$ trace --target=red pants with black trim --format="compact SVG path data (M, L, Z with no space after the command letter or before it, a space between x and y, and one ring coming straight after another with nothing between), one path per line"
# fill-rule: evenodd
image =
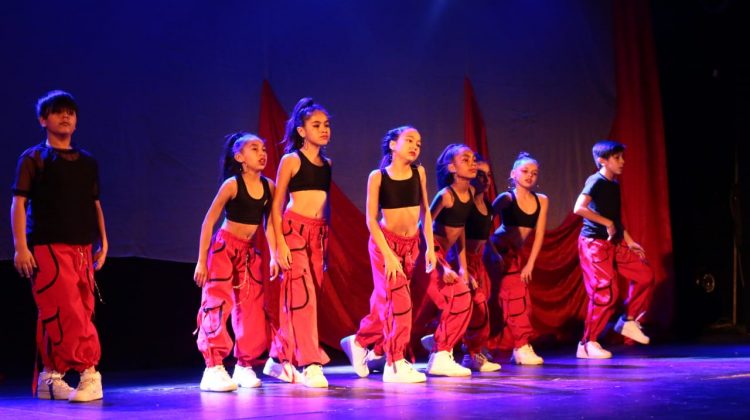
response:
M463 341L468 350L472 355L481 352L482 348L486 346L490 335L490 328L488 304L488 299L490 295L491 286L489 277L483 261L483 253L481 250L477 253L466 252L466 256L469 274L474 278L477 284L476 289L472 290L472 307L470 320L464 336Z
M448 265L445 252L436 242L435 249L437 268L427 275L428 282L427 289L427 294L432 302L436 305L441 312L438 325L434 334L435 347L431 350L435 352L446 351L452 352L455 345L464 335L468 326L471 315L472 301L472 296L468 285L460 278L450 284L444 282L444 266Z
M95 302L92 251L91 245L73 245L57 243L33 246L33 254L38 267L32 278L32 291L38 310L36 342L45 370L49 371L53 370L64 373L71 369L81 372L99 363L101 352L99 338L93 319Z
M626 303L626 314L628 318L636 318L645 312L650 301L654 286L653 272L648 263L625 245L621 243L616 244L606 240L583 237L579 237L578 242L579 258L589 302L582 342L596 341L614 312L619 293L617 278L617 273L629 281L630 286Z
M371 236L368 244L373 278L374 289L370 299L370 313L361 320L355 339L359 345L366 348L374 345L375 354L385 354L387 363L391 364L395 361L404 359L406 350L409 343L412 324L412 305L410 289L410 283L419 253L419 233L409 237L402 236L381 228L389 247L400 260L405 276L399 275L390 283L386 277L385 268L385 259Z
M305 366L311 364L326 364L330 359L319 344L317 317L317 300L322 288L324 272L324 259L328 238L328 227L325 219L311 219L288 210L283 214L282 229L285 241L291 252L292 260L291 269L283 272L280 287L280 303L279 328L274 337L271 355L283 362L289 362L296 366Z
M500 281L500 287L499 298L502 308L504 325L503 330L503 337L511 337L514 348L519 348L527 344L534 331L531 322L532 306L528 286L521 278L521 271L526 264L521 255L521 251L507 247L500 247L498 251L502 258L504 265L504 273Z
M221 228L216 234L209 249L208 264L208 278L202 290L201 306L197 316L198 330L197 345L204 358L207 367L221 365L232 349L233 343L227 329L227 321L230 316L235 339L234 354L240 366L250 366L266 350L268 333L265 320L263 282L261 273L262 263L260 252L253 247L250 240L240 238Z

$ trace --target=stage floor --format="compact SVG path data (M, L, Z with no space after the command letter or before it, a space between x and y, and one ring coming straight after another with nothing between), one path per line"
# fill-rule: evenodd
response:
M504 418L681 418L702 416L716 418L750 418L750 344L691 345L640 347L610 347L616 358L600 361L575 359L575 347L565 352L540 352L546 363L541 367L515 366L505 362L499 373L474 374L471 378L429 378L426 384L383 384L379 373L363 379L357 378L349 366L333 366L324 368L330 384L329 389L309 389L299 385L281 383L261 375L264 384L258 389L244 389L231 393L208 393L199 391L200 369L188 371L104 372L105 398L101 401L83 404L72 404L65 401L44 401L31 398L28 383L0 383L0 418L45 419L106 419L111 418L164 419L181 418L234 419L259 417L352 418L482 418L500 416Z

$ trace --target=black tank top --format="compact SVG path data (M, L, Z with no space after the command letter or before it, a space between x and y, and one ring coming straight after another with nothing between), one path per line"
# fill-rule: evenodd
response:
M464 227L471 211L474 206L474 199L471 190L469 190L470 198L467 202L461 202L458 197L455 191L449 186L448 188L454 198L454 202L452 208L443 208L438 215L435 222L438 222L444 226L453 227Z
M379 204L382 209L392 209L408 207L419 206L422 199L419 173L417 167L412 166L412 177L402 180L394 180L390 177L385 169L381 169L381 183L379 193Z
M486 208L488 212L486 215L481 213L475 204L472 208L466 223L465 232L466 239L477 240L485 240L489 238L492 228L492 221L491 204L488 204L485 199Z
M256 199L250 196L245 183L241 175L236 175L235 177L237 184L237 196L225 204L225 214L227 219L231 221L244 224L257 225L261 224L264 215L268 215L271 205L271 194L268 180L263 176L259 177L263 186L263 194L260 199Z
M322 190L328 192L330 188L331 178L331 168L326 158L321 157L324 165L320 166L315 165L299 150L296 151L300 159L300 167L298 171L290 180L288 186L289 192L293 192L307 190Z
M516 197L512 189L510 192L512 199L511 205L501 210L502 222L504 226L518 226L522 227L535 228L540 213L541 205L539 200L537 194L532 191L532 193L536 201L537 206L536 211L532 214L525 213L518 205Z

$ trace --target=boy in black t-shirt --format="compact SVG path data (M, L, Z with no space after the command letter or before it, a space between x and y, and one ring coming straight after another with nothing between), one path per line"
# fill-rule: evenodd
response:
M579 257L589 301L583 337L577 348L577 358L608 359L613 355L601 347L597 339L614 311L614 306L619 295L617 280L618 273L630 281L626 314L619 318L615 328L617 332L642 344L648 344L650 340L642 331L638 320L645 312L654 288L653 273L646 261L644 249L631 238L621 221L621 205L620 186L615 178L622 174L624 163L623 153L626 146L614 141L604 140L596 143L593 148L593 156L599 171L589 177L575 204L574 212L585 219L578 243Z
M102 399L101 374L95 370L100 358L100 345L97 331L93 323L95 281L92 273L104 264L108 247L103 214L99 200L98 165L90 154L72 144L72 135L76 128L78 107L71 94L61 91L52 91L37 101L37 113L40 124L46 131L47 137L45 141L24 151L18 161L11 208L13 237L15 247L14 264L20 275L31 279L33 295L38 308L37 343L44 369L39 375L35 390L39 399L67 399L73 403ZM64 381L63 377L70 368L80 372L80 383L74 390ZM92 255L92 244L99 239L101 247Z

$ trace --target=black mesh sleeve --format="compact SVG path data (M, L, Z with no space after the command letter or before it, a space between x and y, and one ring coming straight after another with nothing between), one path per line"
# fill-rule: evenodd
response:
M29 154L24 154L19 158L16 170L16 176L12 188L13 195L17 196L30 197L34 179L37 173L37 165L33 157Z

